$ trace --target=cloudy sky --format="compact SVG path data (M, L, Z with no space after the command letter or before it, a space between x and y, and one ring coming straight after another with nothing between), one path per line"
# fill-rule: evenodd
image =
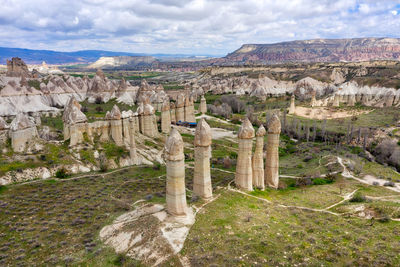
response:
M383 37L400 37L400 0L186 0L120 0L116 1L106 0L0 0L0 46L69 51L88 49L97 49L117 51L153 53L174 53L223 55L236 49L245 43L271 43L292 40L320 38Z

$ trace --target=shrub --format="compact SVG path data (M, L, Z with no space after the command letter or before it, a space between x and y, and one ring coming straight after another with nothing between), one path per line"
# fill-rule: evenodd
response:
M157 164L156 162L153 166L153 170L160 170L161 168L161 164L157 162Z
M327 184L332 183L332 182L333 181L322 178L317 178L313 179L313 185L323 185Z
M102 104L103 102L101 97L96 97L95 102L95 104Z
M287 185L284 181L279 181L278 185L278 189L287 189L288 186Z
M385 223L389 222L391 220L389 216L385 214L386 215L384 215L378 219L378 222Z
M338 178L338 174L327 174L325 178L325 179L331 183L336 181Z
M64 167L62 168L57 170L55 176L60 179L64 179L68 177L69 175L66 169Z
M391 187L395 187L395 183L391 181L387 182L386 183L385 181L384 186Z
M353 196L349 201L350 202L364 202L366 201L366 197L359 192L356 192Z
M295 185L296 187L300 187L307 186L312 184L312 180L309 178L299 178L298 180L297 178Z

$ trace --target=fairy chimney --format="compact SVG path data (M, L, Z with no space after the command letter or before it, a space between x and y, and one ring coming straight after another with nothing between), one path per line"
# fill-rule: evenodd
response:
M247 117L246 117L241 126L238 132L239 146L235 178L235 183L238 188L248 191L252 191L253 189L252 182L253 184L252 161L252 140L254 136L254 129L251 123Z
M203 117L197 125L195 133L194 143L195 149L195 163L194 170L193 193L196 195L204 199L208 199L212 197L212 188L210 170L211 145L212 139L210 126L207 123Z

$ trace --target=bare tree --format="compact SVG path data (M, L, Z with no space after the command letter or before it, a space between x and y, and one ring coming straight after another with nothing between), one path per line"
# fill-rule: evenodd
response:
M316 125L316 121L314 121L313 124L313 142L317 141L316 140L317 132Z
M309 142L310 135L310 131L309 122L307 122L306 127L306 141Z
M324 141L326 141L326 125L327 121L326 118L323 122L322 129L322 136L321 136Z

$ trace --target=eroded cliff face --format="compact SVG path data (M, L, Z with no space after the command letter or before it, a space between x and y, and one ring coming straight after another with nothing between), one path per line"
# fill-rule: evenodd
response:
M0 116L14 116L19 113L24 112L59 112L61 108L65 106L72 96L79 102L86 100L93 103L97 101L106 102L111 99L116 98L118 102L122 102L128 104L133 104L137 102L138 96L143 95L149 98L152 103L161 103L168 98L162 87L150 86L149 85L145 88L131 85L124 80L110 80L104 76L103 72L99 72L91 79L85 76L84 78L65 75L61 76L57 75L51 75L41 78L25 78L25 76L19 77L0 76Z
M350 62L376 60L400 60L400 39L396 38L355 38L353 39L320 39L285 42L273 44L246 44L234 52L229 54L225 58L219 59L223 63L247 63L251 62L266 63L299 62L338 62L345 61Z
M303 67L294 67L290 68L278 67L258 67L254 68L244 67L220 67L209 69L196 79L190 81L192 85L192 94L196 97L206 93L217 94L224 94L249 95L264 100L268 97L289 94L294 94L297 99L311 99L313 94L322 101L323 106L330 105L336 94L340 96L340 102L353 104L358 101L367 106L382 107L395 105L396 106L400 105L400 90L391 86L394 85L400 86L400 71L399 67L377 66L370 64L348 65L341 66L338 64L332 66L328 65L318 66L314 65ZM303 76L310 73L313 77L320 77L317 79ZM379 81L379 83L368 85L372 81ZM282 79L275 79L270 77L284 78ZM297 79L302 76L305 78Z

